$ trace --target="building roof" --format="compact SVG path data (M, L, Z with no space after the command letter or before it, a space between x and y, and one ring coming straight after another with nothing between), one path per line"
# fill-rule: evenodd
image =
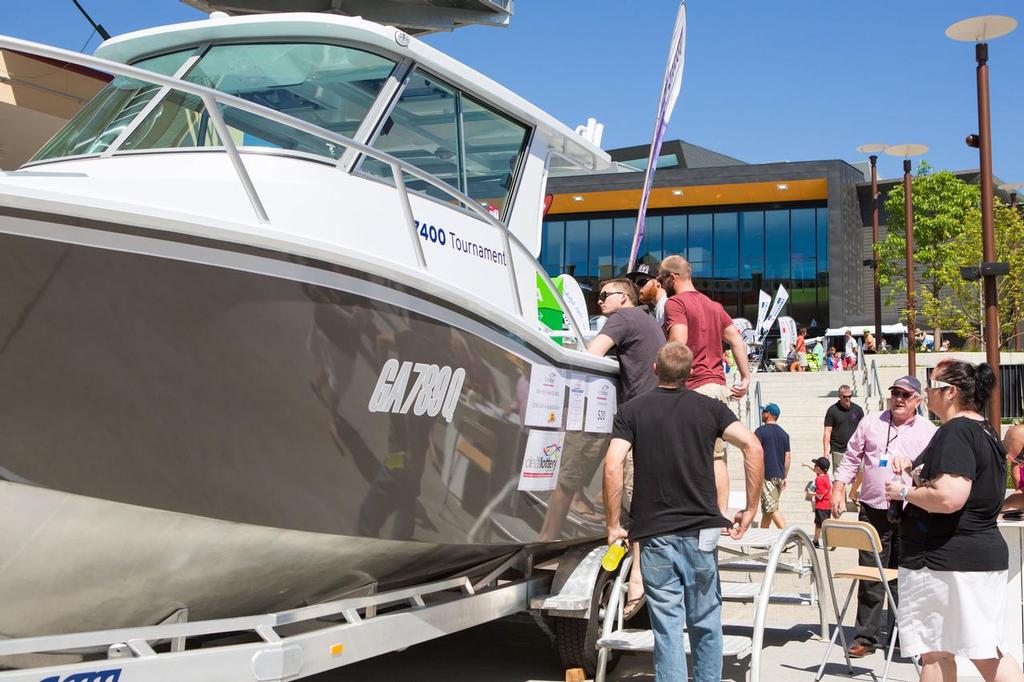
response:
M483 25L507 27L514 12L514 0L181 0L186 4L205 12L222 11L232 15L260 14L286 12L319 12L359 17L382 24L393 26L413 35L452 30L467 25Z
M682 140L667 140L662 144L657 168L704 168L748 165L743 161L726 155ZM644 170L651 145L648 144L610 150L609 153L613 160L640 170Z

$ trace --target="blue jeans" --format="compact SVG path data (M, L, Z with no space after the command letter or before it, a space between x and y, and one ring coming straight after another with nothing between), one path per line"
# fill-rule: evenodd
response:
M692 532L659 536L641 541L641 570L655 642L654 659L656 682L687 682L687 668L684 644L684 623L689 636L693 658L695 682L720 682L723 665L722 652L721 606L722 602L718 570L717 547L710 552L699 550L697 535Z

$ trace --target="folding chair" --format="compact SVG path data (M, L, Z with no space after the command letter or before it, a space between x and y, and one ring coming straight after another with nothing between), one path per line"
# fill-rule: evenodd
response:
M837 638L841 640L849 675L854 674L842 624L853 595L862 581L881 582L884 588L888 605L892 612L896 613L896 603L888 584L898 576L897 570L883 567L880 555L881 543L877 530L866 522L829 519L822 524L822 546L850 548L873 553L876 566L856 566L833 573L830 563L829 551L824 552L826 572L834 613L838 614L836 626L816 675L815 682L823 677L824 669ZM839 578L851 579L852 583L841 611L838 606L834 580ZM894 651L898 628L894 626L890 638L882 681L886 681Z

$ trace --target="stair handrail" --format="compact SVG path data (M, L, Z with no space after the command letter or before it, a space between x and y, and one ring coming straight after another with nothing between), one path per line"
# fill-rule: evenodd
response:
M787 526L781 533L772 546L766 566L763 581L755 603L755 612L751 642L751 659L749 677L750 682L759 682L761 657L767 611L771 597L771 587L784 549L792 540L803 547L810 558L811 569L816 589L822 640L828 640L828 624L825 601L819 597L825 593L825 579L817 552L809 535L798 526ZM602 623L600 639L609 637L617 625L620 630L623 626L623 596L626 591L624 582L628 577L632 558L628 555L622 560L619 573L613 585ZM601 646L598 652L598 663L594 682L604 682L609 649Z
M878 399L878 407L879 411L883 411L885 409L884 398L880 384L880 380L878 375L877 362L873 358L870 368L870 379L868 397L872 395L871 391L873 390Z
M759 411L760 407L765 404L762 394L761 385L759 381L755 383L754 394L754 404ZM750 419L749 429L752 430L759 426L759 423L756 423L752 413L749 415Z
M753 430L752 423L752 405L751 403L753 391L748 390L745 397L746 425L749 429ZM755 382L755 392L759 386L759 382Z
M822 640L828 641L828 625L825 602L820 598L825 591L825 584L818 555L810 537L804 530L796 526L789 526L784 529L772 547L765 570L762 584L756 600L751 647L750 682L759 682L761 653L768 606L770 602L771 588L783 550L792 538L807 551L811 562L811 569L816 589Z

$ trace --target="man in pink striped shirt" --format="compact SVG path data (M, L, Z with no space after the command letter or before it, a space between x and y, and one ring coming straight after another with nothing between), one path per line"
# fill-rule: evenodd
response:
M908 375L898 379L890 388L890 409L863 417L849 441L846 452L835 472L831 499L833 515L838 518L846 509L846 489L863 466L863 481L860 488L859 520L868 522L878 531L882 546L881 559L884 567L898 568L899 550L899 525L887 520L888 501L885 496L885 485L896 475L891 464L897 455L916 462L938 428L925 417L916 414L921 402L922 386L916 377ZM881 584L862 581L859 585L855 640L848 653L853 657L867 656L878 647L885 590ZM860 565L875 567L872 553L861 551L859 558ZM892 632L895 614L889 613L888 632ZM889 584L894 597L898 599L896 581Z

